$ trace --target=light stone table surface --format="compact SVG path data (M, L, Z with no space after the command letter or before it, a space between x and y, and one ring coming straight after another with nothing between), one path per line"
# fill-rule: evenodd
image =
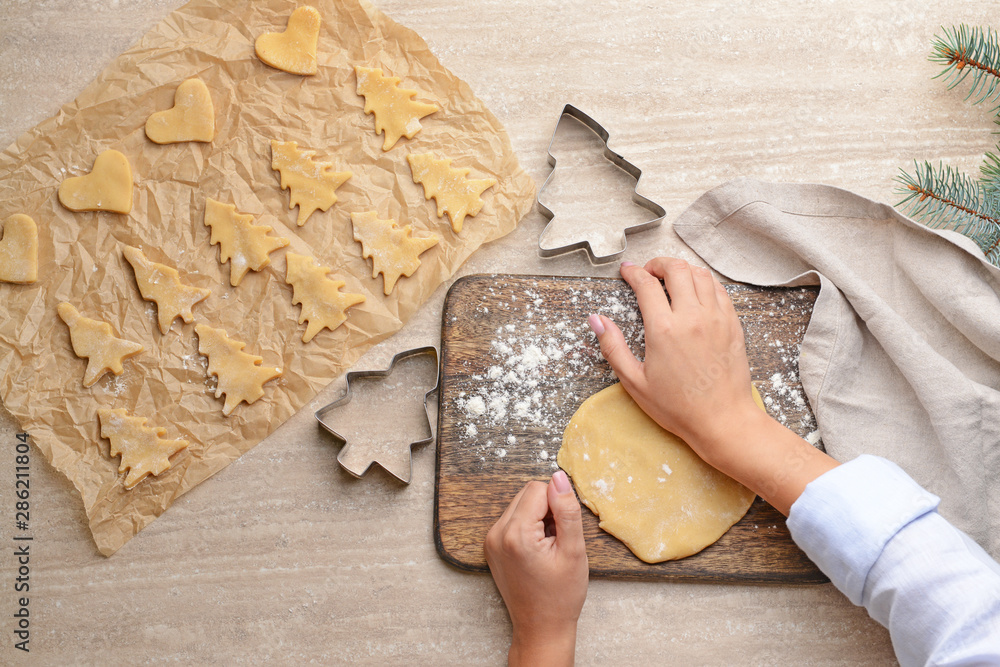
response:
M938 69L926 60L932 36L942 24L990 24L996 5L982 1L871 2L867 0L737 3L719 0L596 2L577 0L377 0L382 11L421 34L446 66L465 80L503 122L524 167L540 183L548 172L545 149L561 105L572 101L608 126L614 146L645 170L642 191L667 209L667 224L632 238L625 258L638 263L665 253L701 262L675 235L669 223L704 191L734 177L833 184L879 200L895 202L893 175L916 159L943 160L971 173L994 141L990 109L972 106L931 78ZM17 425L5 411L0 418L0 664L123 664L139 662L197 664L502 664L511 633L506 611L490 577L457 571L438 558L433 540L434 447L416 449L412 484L405 487L378 470L357 481L337 467L335 446L317 429L311 412L335 396L332 386L256 448L185 496L110 559L96 553L77 492L34 451L32 470L31 653L14 651L13 454ZM594 580L580 621L578 665L743 664L894 664L889 634L829 585L800 587L646 583ZM0 141L4 146L76 96L107 64L179 4L178 0L0 0ZM614 267L593 267L579 254L543 260L533 251L545 222L536 209L511 235L478 251L459 273L501 272L613 276ZM359 365L438 337L445 284L406 328Z

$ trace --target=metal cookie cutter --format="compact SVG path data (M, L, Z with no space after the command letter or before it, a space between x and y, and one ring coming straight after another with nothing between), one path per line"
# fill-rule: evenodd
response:
M440 373L437 348L433 346L425 346L402 351L394 356L386 370L350 371L346 376L346 388L342 397L316 411L315 416L321 426L345 443L337 457L338 463L349 473L360 479L375 463L404 484L409 484L412 473L412 447L433 442L435 438L437 395ZM352 383L363 378L390 378L399 363L422 355L429 355L434 361L434 386L423 395L422 416L418 410L407 412L413 405L394 403L378 415L376 420L363 424L355 417L356 424L351 424L347 414L340 420L342 432L335 429L329 415L352 401ZM406 428L427 428L429 436L407 443L413 432L405 433ZM369 409L378 409L380 405L369 405ZM380 426L385 432L376 434Z
M536 196L539 208L548 223L541 233L539 243L539 252L542 257L551 257L579 249L586 249L591 261L595 263L605 263L621 259L628 245L624 235L654 228L660 225L667 212L663 207L637 192L642 171L621 155L611 150L608 145L609 133L603 126L587 114L574 106L566 104L561 112L547 149L548 162L552 169ZM541 238L549 227L554 216L554 212L541 202L541 195L555 172L556 160L552 152L552 147L562 121L568 115L583 124L597 135L604 143L604 155L607 159L627 173L637 181L631 197L636 204L651 211L656 217L648 221L623 228L621 250L608 255L596 256L589 240L576 241L569 244L550 248L542 248Z

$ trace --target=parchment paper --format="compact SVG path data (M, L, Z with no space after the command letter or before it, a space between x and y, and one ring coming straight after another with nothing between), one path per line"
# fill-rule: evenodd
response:
M113 63L69 105L21 137L0 156L0 221L14 213L27 213L39 224L40 278L33 286L0 285L0 398L45 455L79 489L99 552L110 556L180 496L260 442L373 345L397 331L420 306L480 245L509 233L532 205L535 185L518 164L504 129L466 84L444 69L417 34L399 25L362 0L314 0L322 16L318 75L303 78L270 68L255 57L252 43L261 32L282 31L296 3L285 0L247 1L195 0L167 17ZM207 196L233 205L292 241L287 251L311 255L366 299L334 333L326 329L305 345L285 273L284 249L271 254L272 264L230 288L228 265L221 265L202 218ZM196 320L221 328L285 374L265 387L265 397L224 417L192 326L177 321L164 336L155 325L155 305L142 300L120 248L126 244L141 247L150 259L177 267L185 283L211 289L211 297L194 308ZM174 457L169 470L126 491L107 442L99 437L97 409L122 407L167 430L165 438L187 438L191 446ZM352 235L349 213L370 210L440 236L442 242L421 256L422 265L387 297ZM270 139L293 140L353 174L328 212L315 212L301 229L270 165ZM421 120L424 130L385 153L357 90L353 65L379 66L442 110ZM456 235L412 180L405 155L428 150L472 170L471 177L493 176L500 182L484 194L485 208ZM113 147L128 156L136 180L132 214L71 213L59 204L55 191L64 178L89 172L98 153ZM127 362L122 376L107 375L89 390L81 386L86 361L73 355L67 328L55 312L60 301L71 301L85 316L109 322L121 337L143 344L147 350ZM214 142L158 146L145 138L144 123L152 112L172 107L176 85L197 75L210 87L218 130Z

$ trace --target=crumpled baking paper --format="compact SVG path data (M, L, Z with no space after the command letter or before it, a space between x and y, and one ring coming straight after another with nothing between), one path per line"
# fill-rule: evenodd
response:
M397 24L363 0L314 0L322 16L318 75L303 78L267 67L254 56L254 39L263 32L282 31L296 4L287 0L195 0L166 17L132 48L121 55L69 105L21 137L0 155L0 221L14 213L28 213L39 226L40 279L30 286L0 284L0 399L52 464L80 491L99 552L110 556L180 496L260 442L375 344L396 332L420 306L480 245L509 233L532 205L535 185L519 165L504 128L467 86L443 67L416 33ZM304 345L290 286L284 283L284 250L271 254L272 264L234 288L202 221L208 197L232 204L292 242L287 251L314 256L366 299L334 333L326 329ZM266 386L264 397L224 418L191 324L176 322L165 336L155 326L155 305L142 300L121 249L126 244L140 247L151 260L177 267L185 284L211 289L211 297L194 308L196 321L223 328L285 374ZM171 469L127 491L99 431L98 408L124 408L166 429L165 438L187 438L191 446L173 457ZM401 279L388 298L353 238L349 213L372 210L441 237L412 277ZM354 175L337 193L339 200L328 212L315 212L301 229L270 164L270 139L293 140ZM485 208L456 235L412 180L405 156L412 151L453 158L453 166L472 168L471 177L495 177L499 183L484 194ZM423 131L386 152L357 91L353 65L378 66L441 110L422 120ZM127 155L135 177L132 214L72 213L60 205L55 192L64 178L89 172L98 153L111 147ZM107 375L89 390L81 385L86 361L73 355L67 328L55 312L60 301L70 301L85 316L109 322L121 337L143 344L147 350L127 362L122 376ZM176 86L192 76L208 84L215 108L217 132L214 142L157 145L145 138L144 123L151 113L171 107Z

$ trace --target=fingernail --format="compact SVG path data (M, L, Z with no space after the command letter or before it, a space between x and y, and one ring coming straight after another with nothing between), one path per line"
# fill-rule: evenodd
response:
M605 327L599 316L595 314L591 314L588 318L588 323L590 327L597 336L603 335L605 331Z
M558 493L563 494L571 491L571 486L566 473L562 470L559 470L552 475L552 480Z
M628 261L624 261L621 263L621 267L628 267L637 266L632 262Z

